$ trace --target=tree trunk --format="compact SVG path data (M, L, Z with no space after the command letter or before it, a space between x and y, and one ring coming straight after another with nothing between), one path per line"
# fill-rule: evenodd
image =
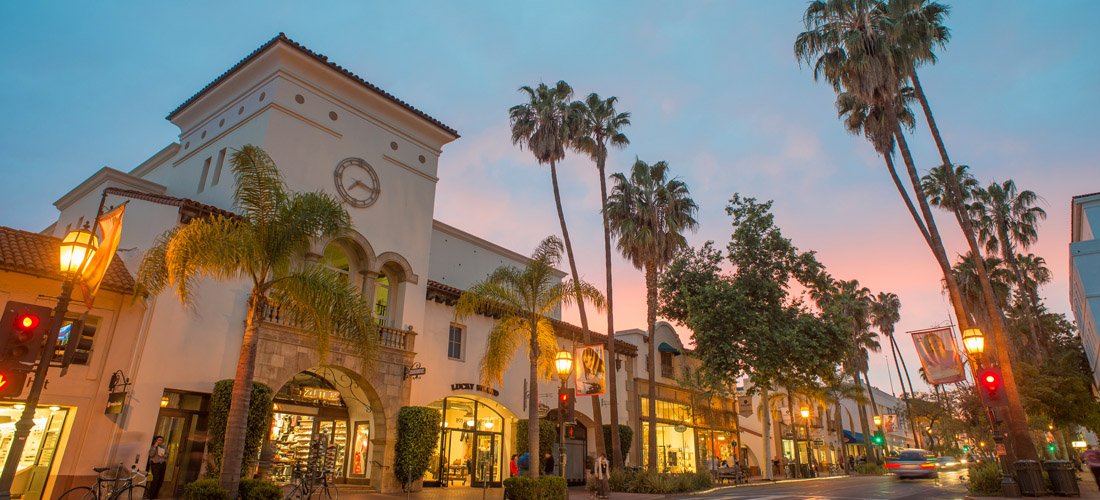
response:
M657 300L657 269L653 264L647 263L645 267L645 276L647 292L647 311L648 347L649 354L648 363L648 374L649 390L648 403L649 411L648 426L649 430L648 439L648 470L657 471L657 446L656 423L656 399L657 395L656 386L655 366L656 352L655 331Z
M922 218L917 211L908 193L897 174L895 165L891 154L884 154L883 156L889 173L893 182L923 238L927 245L932 248L934 245Z
M550 162L553 189L557 211L572 278L575 284L580 282L571 242L562 205L556 168L556 162ZM602 426L602 410L598 395L591 395L592 418L596 428L595 437L597 454L605 454ZM578 290L576 299L583 335L585 345L592 345L591 333L588 323L585 304L582 296Z
M772 462L772 444L769 442L772 440L771 425L771 411L768 391L765 389L761 391L761 396L763 403L762 420L762 437L764 452L764 462L762 466L764 478L770 480L774 480L774 470Z
M872 408L873 414L881 417L882 415L878 408L873 391L873 388L870 382L867 373L867 369L862 372L866 383L867 391ZM884 439L883 447L884 451L889 449L889 443L886 437L884 426L880 425L875 430L882 430ZM876 463L881 464L879 453L876 451Z
M530 388L528 399L528 446L530 455L529 464L529 473L531 478L538 478L541 471L541 458L539 446L540 431L538 407L539 403L539 382L538 361L540 353L537 338L537 318L532 318L532 330L529 334Z
M902 378L901 367L899 363L899 348L896 343L895 338L892 331L887 333L888 338L891 346L891 349L903 394L903 398L906 406L907 417L911 423L913 414L908 396L913 393L907 393L905 389L905 380ZM915 427L910 425L914 439L915 446L922 447L921 441Z
M872 460L873 455L871 441L872 434L869 429L869 420L866 411L866 406L858 401L856 401L858 408L858 412L863 435L864 456L866 460ZM863 382L857 373L853 375L854 380L862 392L864 388Z
M222 468L220 472L220 484L229 494L229 498L237 498L242 468L250 402L258 343L258 330L266 300L260 291L254 287L250 297L246 324L231 394L231 401L227 419L223 448Z
M612 262L611 243L611 234L607 209L607 193L605 167L605 155L601 155L597 163L597 167L600 179L601 201L604 238L606 290L607 340L609 400L610 407L611 463L613 469L621 468L624 463L619 439L617 367L617 357L616 353L613 300Z
M836 415L835 419L836 423L836 429L838 441L838 445L840 450L839 456L840 466L848 471L847 452L844 441L843 428L842 407L841 398L837 397L835 401L836 409Z
M791 390L787 387L786 392L789 413L791 417L791 424L793 448L793 452L795 464L794 473L794 477L801 477L801 461L799 445L798 427L796 423L796 411L794 407L793 396Z
M986 309L992 324L992 330L989 335L994 350L993 357L1000 367L1008 406L1008 417L1007 422L1010 445L1007 449L1007 461L1014 462L1018 459L1038 460L1038 454L1027 427L1027 417L1023 407L1016 382L1003 321L998 310L987 271L971 225L969 214L961 207L957 207L954 211L971 251L971 258L978 273ZM963 200L960 187L926 97L914 70L911 76L915 92L921 105L943 162L947 173L949 186L957 200ZM900 141L904 141L900 125L894 119L895 133Z

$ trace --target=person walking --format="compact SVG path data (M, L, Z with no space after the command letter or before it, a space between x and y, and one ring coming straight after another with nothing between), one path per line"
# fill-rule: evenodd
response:
M510 477L517 477L519 471L517 461L517 454L513 454L511 457L509 466L510 468Z
M1098 486L1100 489L1100 452L1096 449L1095 445L1089 445L1087 449L1082 454L1082 459L1091 471Z
M156 499L163 484L166 470L167 454L167 449L163 446L164 440L163 436L158 436L154 437L148 453L147 464L146 470L152 473L152 479L147 490L147 497L151 499Z
M545 453L542 463L543 469L543 474L548 475L553 475L555 461L551 453Z

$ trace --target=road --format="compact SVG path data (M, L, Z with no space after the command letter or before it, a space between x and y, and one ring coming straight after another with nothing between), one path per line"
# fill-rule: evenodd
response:
M758 499L763 500L800 499L839 500L876 499L962 499L966 492L961 483L962 472L958 471L941 472L939 479L901 480L893 476L861 476L783 483L752 485L720 490L709 494L680 497L698 500L723 500Z

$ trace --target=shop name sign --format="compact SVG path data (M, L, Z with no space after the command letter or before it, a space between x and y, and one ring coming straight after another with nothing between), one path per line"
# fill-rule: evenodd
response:
M490 387L478 384L466 383L457 383L451 385L451 391L458 391L462 390L471 391L475 391L485 393L494 396L499 396L499 391L496 390Z
M319 400L329 402L339 402L341 397L339 391L313 387L303 387L301 390L301 397L307 399Z

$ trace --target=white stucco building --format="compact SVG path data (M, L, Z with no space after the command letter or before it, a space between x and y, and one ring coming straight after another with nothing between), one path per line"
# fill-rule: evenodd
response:
M1097 326L1100 321L1100 240L1097 236L1100 232L1100 192L1072 197L1071 206L1070 275L1070 299L1079 334L1092 370L1094 385L1100 388L1100 333Z

